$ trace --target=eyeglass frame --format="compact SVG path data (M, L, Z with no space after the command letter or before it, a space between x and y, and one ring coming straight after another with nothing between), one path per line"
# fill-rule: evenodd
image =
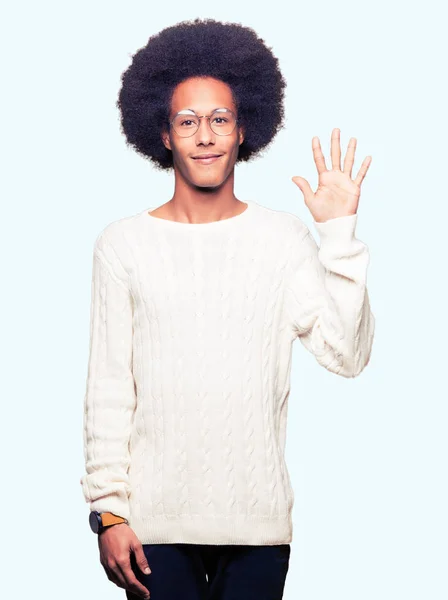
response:
M179 134L179 133L175 128L173 124L174 119L180 114L192 114L198 118L199 120L203 118L207 118L210 130L215 134L221 136L225 136L230 135L234 132L236 127L240 121L232 110L225 107L220 107L212 111L211 115L205 115L199 116L194 110L190 109L183 109L177 112L169 122L170 127L179 135L179 137L185 138L190 137L196 134L200 126L200 122L197 127L197 128L194 132L189 135L184 136ZM225 111L231 113L235 119L235 125L231 132L225 134L217 133L212 129L211 125L210 120L215 113L220 111Z

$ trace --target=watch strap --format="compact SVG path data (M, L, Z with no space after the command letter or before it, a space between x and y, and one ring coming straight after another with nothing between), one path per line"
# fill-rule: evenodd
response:
M110 512L104 512L99 514L101 514L101 519L103 527L106 527L110 525L113 525L121 523L128 523L128 521L124 518L120 516L114 514Z

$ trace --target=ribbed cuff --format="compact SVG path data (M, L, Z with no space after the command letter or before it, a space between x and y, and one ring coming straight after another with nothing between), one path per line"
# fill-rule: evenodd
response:
M109 512L129 520L130 512L129 501L124 499L122 493L118 494L114 493L112 494L108 494L90 502L90 511ZM90 498L90 493L84 478L81 482L85 498Z
M321 248L332 247L344 247L350 244L355 237L355 230L357 222L357 212L356 214L334 218L324 222L319 222L313 221L315 227L319 234L321 244Z

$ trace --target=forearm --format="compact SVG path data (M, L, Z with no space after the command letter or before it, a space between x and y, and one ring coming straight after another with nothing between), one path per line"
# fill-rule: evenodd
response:
M314 354L319 364L331 371L345 377L356 377L369 362L374 336L375 320L371 310L366 284L369 255L367 246L354 237L356 215L315 224L320 236L321 244L319 249L309 231L302 240L304 257L299 267L292 273L287 289L287 306L300 340L307 349Z
M110 512L128 518L129 514L128 503L129 487L128 472L130 461L129 446L132 420L136 402L132 362L132 340L133 332L131 296L125 284L125 274L105 235L99 237L95 245L92 282L90 345L87 385L84 400L84 451L86 472L80 480L86 502L90 502L90 509L102 512Z

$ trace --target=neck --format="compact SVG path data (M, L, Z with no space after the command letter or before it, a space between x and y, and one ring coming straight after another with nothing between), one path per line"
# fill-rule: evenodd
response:
M195 186L176 173L174 194L170 201L165 204L166 209L174 219L196 223L216 221L234 216L240 213L246 208L246 204L238 199L234 193L234 169L224 182L220 186L212 187L207 187Z

